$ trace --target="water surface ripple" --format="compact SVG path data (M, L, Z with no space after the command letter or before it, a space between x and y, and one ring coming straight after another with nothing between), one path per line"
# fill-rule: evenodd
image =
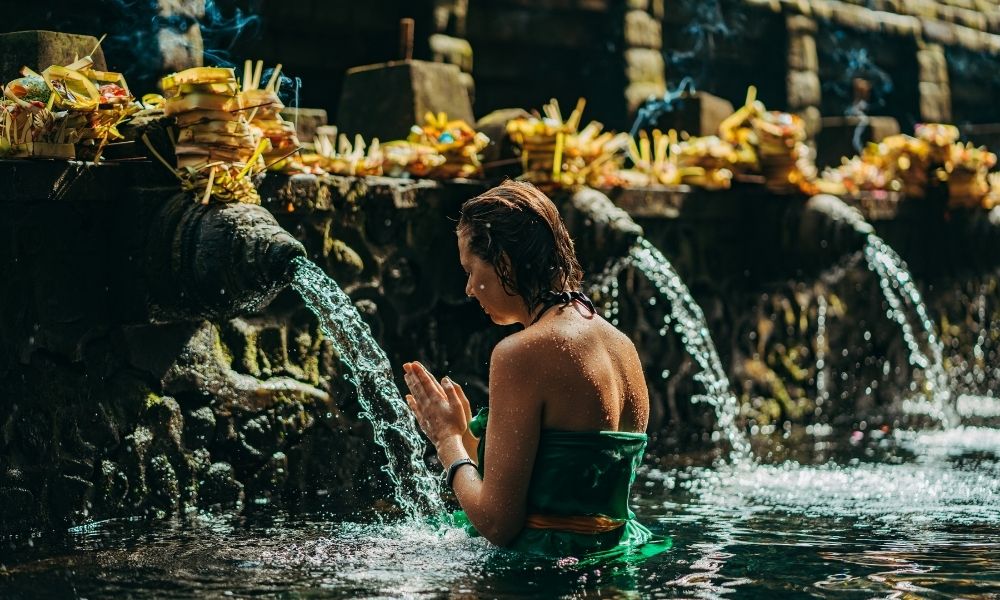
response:
M814 465L796 463L674 467L662 461L644 469L634 489L633 505L640 519L657 532L674 537L674 549L638 565L577 568L569 561L531 561L496 549L459 529L410 521L393 524L359 523L350 516L267 508L237 516L196 515L173 521L117 521L101 523L61 535L4 542L0 559L0 598L79 597L187 598L196 597L339 598L442 598L589 597L714 598L800 596L831 598L995 598L1000 580L1000 429L967 426L946 431L903 432L866 436L864 447L877 449L879 463L850 457L866 453L849 444L850 435L822 439L843 449L837 463Z

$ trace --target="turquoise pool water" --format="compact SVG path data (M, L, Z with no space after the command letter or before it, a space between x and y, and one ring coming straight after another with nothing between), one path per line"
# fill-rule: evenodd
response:
M1000 429L969 427L916 433L855 432L806 436L804 456L815 452L836 457L820 465L791 462L760 464L740 469L692 463L690 455L661 459L643 473L635 488L635 509L652 530L674 537L675 549L638 565L577 568L571 560L541 562L519 560L455 529L403 523L380 525L353 522L350 517L258 507L230 516L202 514L166 521L118 521L99 523L65 533L4 542L0 562L0 598L104 598L268 597L281 598L469 598L560 597L745 598L800 597L861 598L1000 598Z

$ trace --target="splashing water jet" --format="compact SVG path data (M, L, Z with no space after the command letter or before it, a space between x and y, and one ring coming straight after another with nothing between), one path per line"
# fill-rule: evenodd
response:
M943 366L943 346L937 335L918 288L904 261L874 230L857 209L851 208L834 196L819 195L809 199L808 206L830 220L831 224L842 223L850 227L859 242L863 242L861 252L869 269L877 276L881 290L888 306L886 316L900 326L909 353L908 360L911 365L923 371L924 381L922 397L906 399L903 403L903 411L912 414L926 414L937 420L946 428L953 426L956 420L949 380ZM922 348L912 321L920 328L927 351ZM833 236L840 235L835 231L830 231Z
M374 432L374 440L385 452L388 462L382 468L393 485L395 502L412 521L426 514L442 514L445 508L438 492L438 481L429 471L423 460L425 445L418 431L412 414L401 397L393 380L391 365L386 355L371 335L370 328L362 319L353 303L340 287L317 266L303 257L293 260L294 273L293 286L319 320L323 332L332 342L350 374L348 378L357 388L362 417L370 421ZM396 449L402 449L401 456Z
M730 389L729 382L708 329L704 314L667 258L645 238L640 237L629 251L628 255L609 265L598 278L596 287L606 297L610 294L610 305L605 315L611 323L617 325L618 299L618 275L627 266L633 266L643 274L657 290L659 296L669 303L670 310L659 333L665 336L670 326L679 335L685 347L701 368L693 377L704 386L706 394L692 397L692 401L709 403L714 409L718 428L731 446L730 461L734 466L751 462L751 446L737 424L739 408L737 399Z

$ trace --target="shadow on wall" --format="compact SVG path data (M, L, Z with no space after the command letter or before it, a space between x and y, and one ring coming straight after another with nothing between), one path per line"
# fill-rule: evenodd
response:
M912 38L852 31L821 22L816 40L822 90L822 115L837 116L849 114L855 101L852 80L856 77L867 79L871 84L871 93L866 114L890 116L897 120L903 133L912 133L914 125L920 120L919 94L918 85L919 79L916 41Z
M170 17L158 16L164 0L101 0L89 3L85 11L69 0L47 0L43 2L20 4L16 11L7 11L0 25L0 33L32 29L44 29L107 37L102 44L110 69L123 72L136 95L156 91L159 77L177 67L165 66L160 39L184 36L197 22L199 30L192 40L181 40L181 44L193 45L192 56L199 45L204 48L205 64L241 64L246 59L260 59L270 66L281 61L285 75L303 80L300 98L301 107L324 108L332 115L336 109L344 73L350 67L396 59L399 55L399 19L412 16L416 22L414 57L422 60L431 56L426 40L431 32L433 1L371 0L365 2L293 0L266 2L259 0L217 0L169 2L176 14ZM191 16L204 4L206 16Z
M784 16L770 11L752 8L730 0L714 0L707 2L695 0L671 0L667 2L663 27L664 49L668 87L673 90L686 77L691 78L696 89L706 91L729 101L736 107L744 103L748 86L755 85L758 89L758 98L771 110L787 110L787 33Z

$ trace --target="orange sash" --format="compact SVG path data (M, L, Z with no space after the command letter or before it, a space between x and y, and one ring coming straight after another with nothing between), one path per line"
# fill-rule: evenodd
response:
M599 515L552 515L528 514L525 521L525 527L535 529L553 529L580 534L597 534L612 531L622 526L626 521Z

